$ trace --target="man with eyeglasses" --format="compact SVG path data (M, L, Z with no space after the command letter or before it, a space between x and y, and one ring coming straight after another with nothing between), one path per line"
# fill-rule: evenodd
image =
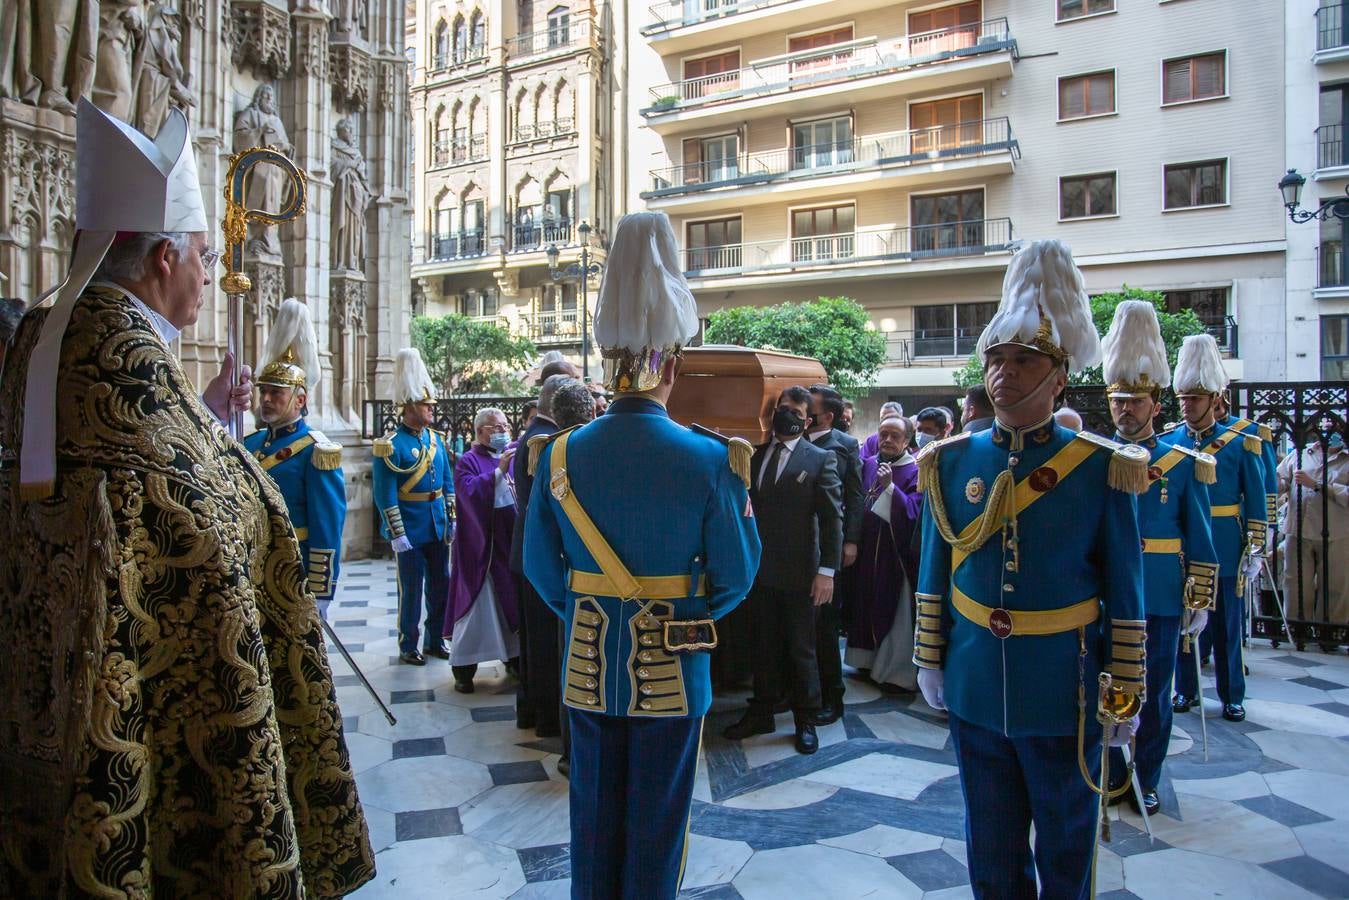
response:
M214 259L186 118L175 109L154 140L81 100L76 127L76 237L68 274L50 306L30 309L13 338L0 387L0 628L8 641L0 703L7 716L0 742L0 891L10 896L117 895L137 884L165 896L266 895L270 897L344 896L374 876L374 866L314 599L284 501L254 457L222 428L219 419L247 401L247 384L232 394L226 372L199 397L171 345L180 331L196 322Z

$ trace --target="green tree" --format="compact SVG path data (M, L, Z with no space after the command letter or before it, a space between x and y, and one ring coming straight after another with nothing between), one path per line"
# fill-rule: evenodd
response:
M1093 322L1099 335L1105 336L1113 320L1115 308L1124 300L1142 300L1152 303L1157 310L1163 340L1166 346L1170 365L1174 368L1179 348L1184 337L1204 331L1203 323L1192 310L1187 309L1177 313L1167 313L1165 299L1163 293L1130 288L1126 285L1117 292L1108 292L1093 296L1090 301ZM976 355L971 356L965 366L953 375L956 385L962 389L983 382L983 361ZM1098 365L1087 369L1069 379L1071 385L1095 385L1103 383L1102 367Z
M513 395L523 392L523 386L513 373L526 369L537 350L529 339L513 337L506 328L491 322L478 321L460 314L450 314L440 317L417 316L412 323L412 342L422 355L432 379L445 397L461 394L488 394Z
M774 349L818 359L825 368L830 383L847 396L857 396L871 388L885 356L884 336L869 328L865 310L852 299L844 297L820 297L812 302L786 303L765 307L738 307L717 311L710 317L705 336L708 343L732 344L761 349Z

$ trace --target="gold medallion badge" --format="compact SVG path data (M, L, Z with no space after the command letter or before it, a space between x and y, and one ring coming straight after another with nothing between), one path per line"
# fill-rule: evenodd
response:
M977 504L981 502L984 496L985 490L985 482L979 477L975 476L968 481L965 487L965 496L968 502L973 504Z

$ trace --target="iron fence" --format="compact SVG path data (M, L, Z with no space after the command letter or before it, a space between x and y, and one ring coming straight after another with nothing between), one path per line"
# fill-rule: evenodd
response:
M435 417L432 427L446 436L447 444L455 455L471 444L474 436L473 419L481 409L491 407L499 409L506 415L512 436L521 432L525 404L537 399L532 397L464 397L437 400ZM388 400L368 400L363 404L361 430L362 439L369 440L378 438L396 429L401 419L401 407Z

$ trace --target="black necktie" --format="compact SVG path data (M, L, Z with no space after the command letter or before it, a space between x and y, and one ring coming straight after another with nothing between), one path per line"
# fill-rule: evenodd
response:
M780 441L775 441L764 471L761 478L760 489L770 488L775 484L778 477L778 467L781 455L785 445Z

